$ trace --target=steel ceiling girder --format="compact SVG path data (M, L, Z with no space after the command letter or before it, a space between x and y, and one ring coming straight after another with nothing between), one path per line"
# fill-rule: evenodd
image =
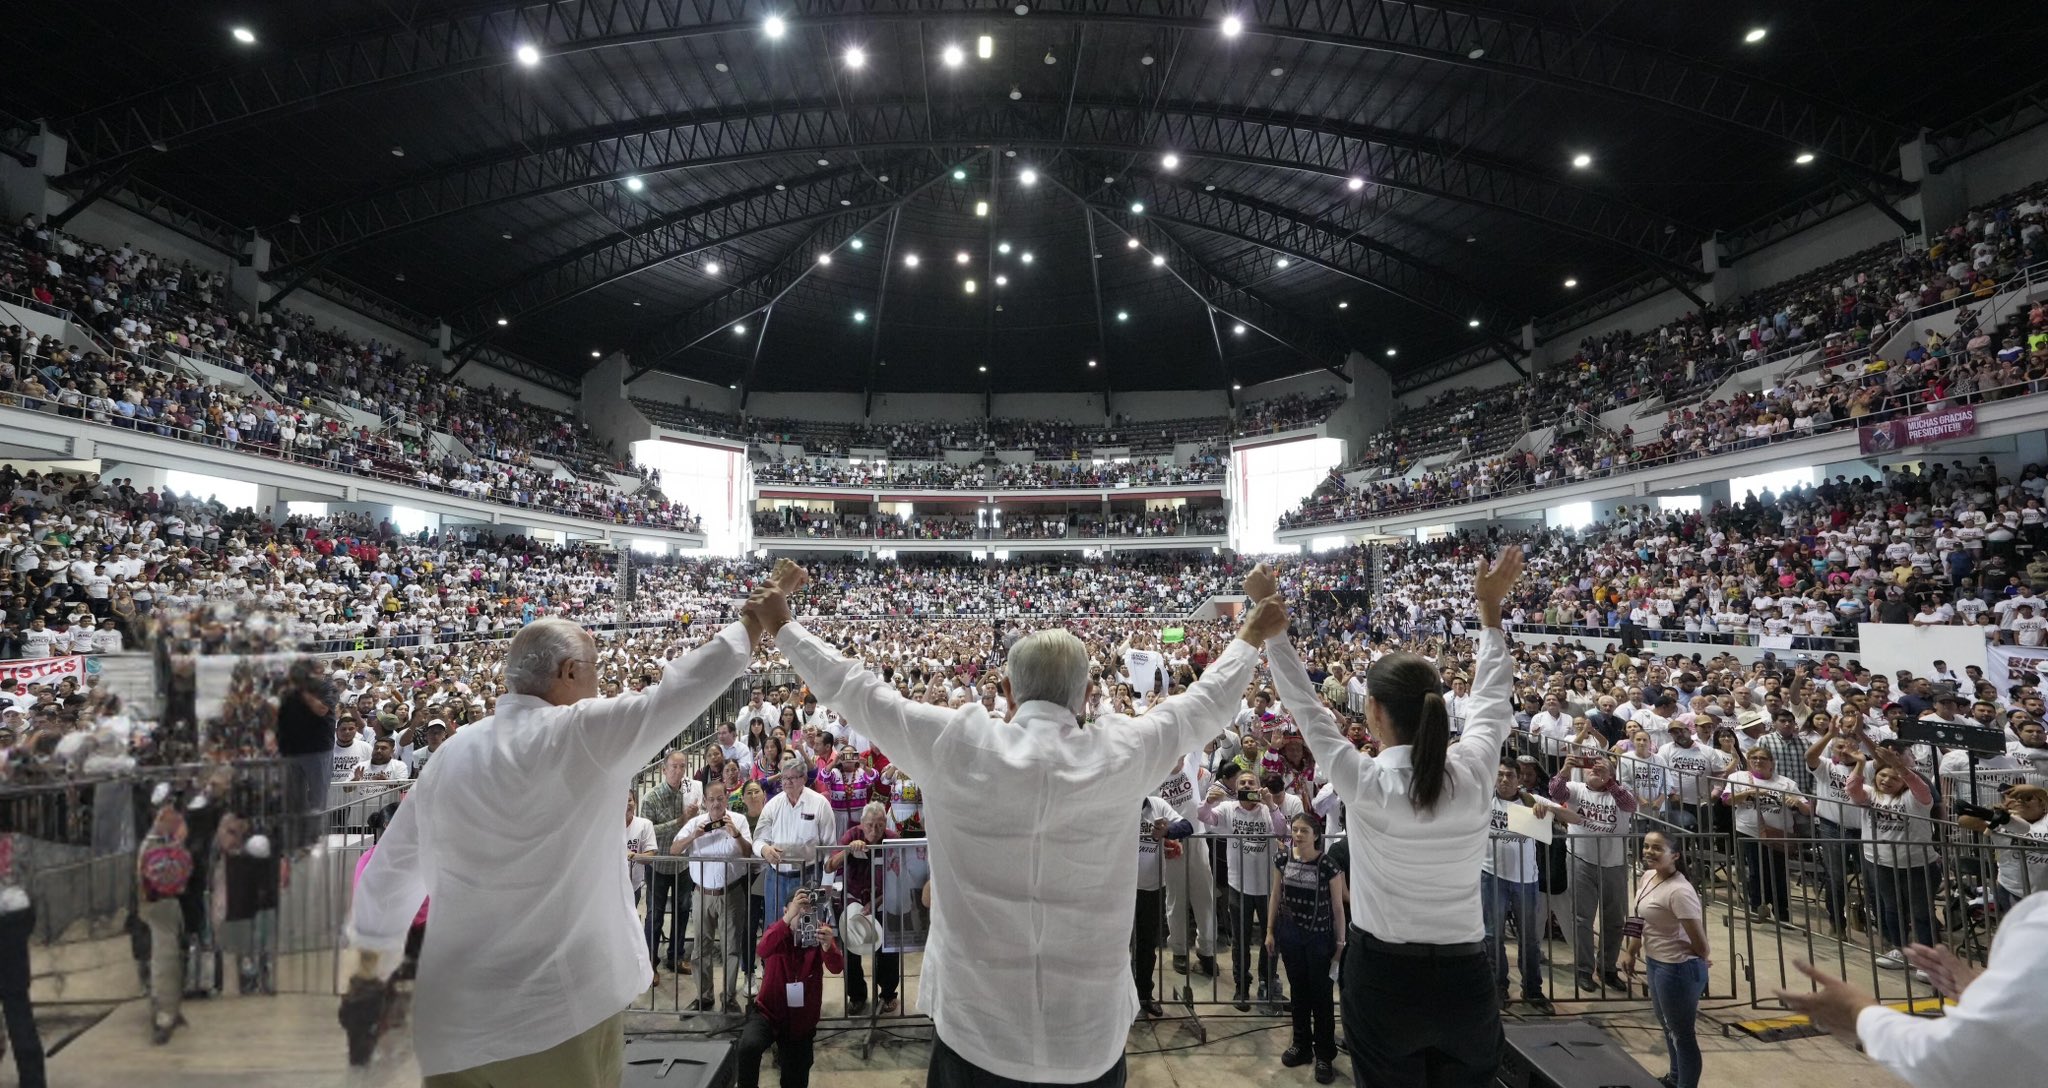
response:
M293 115L349 96L509 65L517 46L530 43L549 56L652 42L757 31L771 11L795 29L888 21L1012 21L1013 0L777 0L773 7L755 0L553 0L485 5L391 29L341 38L266 63L240 66L183 81L61 120L84 172L95 172L154 146L177 149L272 118ZM1730 68L1540 17L1454 2L1423 3L1391 0L1033 0L1028 14L1033 23L1091 21L1195 32L1213 30L1226 14L1243 20L1246 34L1375 52L1503 74L1694 117L1810 150L1848 168L1881 175L1907 131L1900 126Z
M881 187L871 176L852 168L837 168L771 185L764 185L650 219L637 230L618 232L576 248L519 273L484 292L452 313L450 323L462 327L487 325L500 315L516 322L594 290L671 261L718 248L779 228L815 222L852 206L872 203Z

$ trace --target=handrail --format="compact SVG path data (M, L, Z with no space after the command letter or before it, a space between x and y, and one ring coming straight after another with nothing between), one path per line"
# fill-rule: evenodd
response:
M481 494L450 487L431 485L414 477L324 457L312 457L275 445L244 439L233 443L204 431L182 428L163 420L137 421L127 428L104 417L104 413L88 408L69 418L115 429L126 430L313 467L373 479L418 490L524 510L537 510L587 521L693 533L702 531L696 525L630 520L616 516L601 516L583 510L519 498L516 489L491 488ZM57 410L54 393L33 405L17 392L0 391L0 405L48 414Z
M1400 504L1354 515L1347 514L1325 519L1282 519L1280 530L1373 522L1431 509L1442 509L1634 473L1653 468L1781 442L1808 438L1913 415L1909 409L1924 404L1918 392L1888 394L1877 409L1865 415L1827 421L1806 430L1793 429L1763 438L1728 437L1711 439L1706 451L1680 450L1654 457L1627 461L1622 465L1591 471L1583 476L1565 476L1541 483L1527 482L1519 486L1467 491L1455 498ZM1975 403L2034 395L2044 391L2025 381L1950 397L1944 403ZM2002 392L2008 396L1991 397Z

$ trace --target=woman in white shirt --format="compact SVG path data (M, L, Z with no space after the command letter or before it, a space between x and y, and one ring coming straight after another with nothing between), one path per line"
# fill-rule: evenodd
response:
M1844 786L1851 802L1863 807L1864 861L1871 866L1881 934L1891 949L1876 959L1879 966L1903 970L1907 964L1902 949L1906 943L1934 944L1933 905L1936 874L1934 852L1929 844L1936 829L1929 817L1935 797L1929 785L1915 770L1911 757L1890 741L1873 746L1866 735L1861 741L1871 759L1858 765ZM1874 790L1865 784L1870 764L1876 763Z
M1812 804L1799 793L1796 781L1776 773L1774 755L1761 744L1746 753L1747 769L1730 774L1723 794L1732 809L1745 879L1750 921L1763 921L1767 907L1780 924L1791 926L1786 854L1783 840L1792 833L1792 812L1812 813Z
M1400 653L1385 655L1367 669L1365 711L1371 734L1387 743L1376 757L1349 744L1331 712L1319 702L1289 639L1279 635L1265 642L1274 681L1345 809L1350 858L1347 885L1351 921L1342 970L1343 1015L1354 1075L1360 1083L1482 1087L1493 1083L1504 1041L1477 880L1488 841L1492 787L1501 746L1513 727L1513 663L1502 627L1501 603L1523 569L1521 549L1509 546L1494 564L1480 559L1474 580L1479 629L1472 696L1462 737L1453 743L1438 669L1422 657Z

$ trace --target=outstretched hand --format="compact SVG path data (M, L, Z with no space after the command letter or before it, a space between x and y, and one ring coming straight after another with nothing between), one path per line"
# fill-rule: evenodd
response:
M1811 963L1795 959L1792 965L1816 985L1816 991L1804 993L1781 989L1776 994L1790 1010L1808 1015L1814 1025L1852 1045L1856 1041L1858 1019L1862 1010L1876 1004L1875 997L1842 979L1818 970Z
M1951 1001L1959 1001L1967 988L1981 972L1981 968L1965 962L1946 946L1927 946L1912 943L1903 950L1908 963L1925 974L1938 993Z
M776 588L764 588L755 591L741 610L743 619L757 638L762 635L773 637L792 617L786 593Z
M786 596L793 595L809 581L808 572L800 565L786 558L777 560L770 577L770 584Z
M1277 595L1278 590L1276 578L1268 564L1262 562L1254 567L1246 576L1243 582L1243 591L1254 602L1260 602Z
M1268 640L1284 633L1288 627L1289 617L1285 603L1275 594L1258 600L1246 618L1240 632L1240 638L1256 646L1261 646Z
M1501 605L1518 580L1523 568L1523 555L1520 545L1512 545L1502 551L1496 559L1490 562L1482 556L1477 562L1475 576L1475 597L1482 625L1498 627L1501 619Z

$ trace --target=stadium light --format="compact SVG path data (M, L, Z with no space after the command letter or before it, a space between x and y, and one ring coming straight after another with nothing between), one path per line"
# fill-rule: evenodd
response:
M1366 183L1362 177L1353 177L1347 180L1347 188L1353 191L1358 191L1363 189Z
M1247 327L1240 323L1233 326L1233 333L1236 335L1243 335L1247 332Z
M632 192L639 192L643 190L645 185L644 181L638 176L634 176L626 178L624 183L626 188Z
M1234 15L1225 17L1222 21L1220 29L1224 36L1233 38L1241 34L1243 27L1241 19Z
M1024 168L1019 175L1019 180L1022 185L1026 187L1034 186L1038 179L1038 175L1034 168Z
M1813 152L1807 151L1803 151L1795 157L1795 164L1800 165L1807 165L1813 163L1817 157Z
M1563 281L1563 286L1567 288L1576 288L1578 285L1578 280L1574 277L1568 277Z
M1757 44L1764 40L1767 36L1768 30L1762 27L1756 27L1749 30L1744 36L1743 41L1747 44Z
M713 276L718 276L721 270L721 265L716 260L708 261L703 265L703 271L706 275Z
M865 52L861 47L853 46L845 50L844 57L844 63L848 68L857 69L864 67L866 59Z
M231 29L232 37L238 42L244 45L252 45L256 43L257 39L253 31L246 27L238 26Z
M1587 153L1581 152L1574 155L1571 161L1573 167L1579 169L1585 169L1592 165L1592 156Z
M785 19L778 15L770 15L764 20L763 30L767 37L773 40L779 40L785 35L787 27Z
M1162 156L1161 161L1162 168L1168 171L1176 170L1180 164L1180 158L1175 154L1169 152Z
M985 60L991 59L993 55L993 39L991 35L983 34L978 37L976 51L979 58Z
M947 45L942 52L942 61L948 67L957 69L964 61L964 52L959 45Z
M530 44L522 44L515 50L515 56L520 63L527 67L534 67L540 63L541 55L537 48Z

